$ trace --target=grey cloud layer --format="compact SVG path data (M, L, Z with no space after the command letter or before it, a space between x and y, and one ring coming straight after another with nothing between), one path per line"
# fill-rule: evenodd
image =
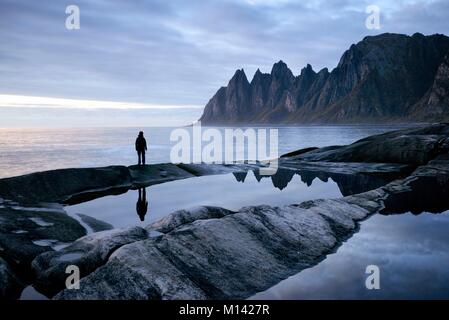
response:
M65 8L68 2L55 0L0 0L0 93L141 102L159 104L204 105L217 89L226 83L236 68L245 68L250 79L257 67L268 73L274 61L282 59L297 73L308 62L316 69L324 67L333 68L344 50L367 35L382 32L398 32L410 34L418 31L425 34L448 33L449 5L446 1L371 1L343 0L335 1L241 0L217 1L160 0L100 1L77 0L69 2L79 6L81 11L81 30L71 31L65 29ZM366 5L374 3L379 5L382 11L382 30L372 32L364 27Z

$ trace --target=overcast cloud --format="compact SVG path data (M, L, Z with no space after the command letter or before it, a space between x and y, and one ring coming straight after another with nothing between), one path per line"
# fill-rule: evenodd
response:
M440 33L449 34L449 1L369 1L343 0L333 1L245 0L211 0L207 1L173 0L135 0L97 1L77 0L64 1L52 0L0 0L0 93L68 98L108 100L154 104L189 105L203 106L219 87L225 85L237 68L244 68L250 80L258 66L264 72L269 72L273 63L281 59L286 62L296 75L309 62L316 71L324 67L334 68L345 49L365 36L385 32L412 33L419 32L426 34ZM370 4L377 4L381 10L381 30L369 30L365 28L366 8ZM81 30L65 29L66 5L77 4L81 11Z

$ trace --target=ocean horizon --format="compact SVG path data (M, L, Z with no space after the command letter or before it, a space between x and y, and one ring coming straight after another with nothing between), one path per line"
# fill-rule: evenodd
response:
M177 142L170 142L170 133L177 128L192 129L189 125L178 127L125 127L39 128L0 128L0 178L11 177L35 172L65 168L98 167L113 165L132 165L137 163L137 157L134 147L134 141L139 131L143 129L148 142L147 163L165 163L170 162L170 150ZM365 137L411 126L411 124L393 124L389 125L325 125L279 126L258 126L254 128L278 128L278 154L281 155L302 148L349 144ZM241 154L237 160L246 160L245 155ZM216 127L223 132L225 127Z

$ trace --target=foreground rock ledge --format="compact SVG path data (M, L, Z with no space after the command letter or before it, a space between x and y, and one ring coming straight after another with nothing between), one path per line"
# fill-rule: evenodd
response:
M366 217L370 212L366 209L343 200L325 200L308 203L306 208L299 206L288 206L280 208L261 206L243 208L237 212L224 211L222 218L215 218L218 208L204 208L192 211L191 214L210 212L212 217L192 221L175 226L169 226L170 231L159 236L125 245L114 252L107 263L93 273L81 280L80 290L65 290L56 296L56 299L235 299L244 298L270 287L286 277L314 264L323 256L332 251L334 247L355 229L357 221ZM164 230L165 224L157 224L155 230ZM187 211L180 213L173 213L186 215ZM372 207L380 208L380 204Z

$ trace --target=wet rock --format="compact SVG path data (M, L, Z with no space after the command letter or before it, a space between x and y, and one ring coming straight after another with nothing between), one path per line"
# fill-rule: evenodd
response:
M66 300L73 299L101 299L124 300L173 299L204 299L208 296L200 290L190 279L173 265L154 245L154 239L136 242L122 247L113 253L108 263L100 268L95 272L82 279L80 285L80 290L64 290L54 297L56 299Z
M29 269L32 260L38 255L44 252L53 250L52 246L62 243L72 242L86 234L85 229L80 225L78 221L72 218L63 212L47 211L42 208L35 210L15 209L6 207L0 209L0 219L3 221L0 224L0 246L2 249L1 254L19 268Z
M311 161L298 161L298 159L282 159L280 162L280 168L295 169L305 171L342 174L352 175L361 174L369 174L373 176L379 176L381 177L391 175L408 175L414 170L416 166L405 164L383 163L348 162Z
M164 218L149 225L147 228L148 231L157 231L163 233L167 233L181 226L186 224L191 223L197 220L203 220L217 218L221 218L225 216L235 212L219 207L206 206L204 207L199 207L186 210L180 210L176 211Z
M130 190L130 186L124 186L120 187L114 187L103 189L91 189L84 191L80 193L69 195L65 198L67 199L62 202L65 205L73 205L93 200L103 197L107 196L118 195L124 194Z
M23 283L19 279L19 278L15 273L10 266L5 260L0 257L0 300L9 299L7 300L17 299L20 295L20 293L24 287Z
M114 227L110 224L87 215L79 213L78 215L84 223L85 223L91 228L93 232L97 232L109 230L113 229Z
M329 150L323 149L308 152L298 156L301 160L312 161L351 162L399 163L404 164L422 165L440 155L449 152L449 146L448 140L449 132L449 125L445 124L437 124L425 128L400 130L373 136L360 140L350 145Z
M126 167L124 166L115 166L96 168L64 169L39 172L11 178L0 179L0 198L16 201L22 204L36 204L41 202L74 204L91 200L108 195L118 195L126 192L131 188L145 186L153 184L192 177L192 174L173 164L155 164L157 165L135 166Z
M407 185L407 189L400 190L396 190L385 199L385 208L380 212L384 214L398 214L407 212L411 212L414 214L419 214L423 212L440 213L447 210L449 207L449 175L439 177L421 176L418 179L410 181Z
M366 192L352 196L348 196L343 199L348 203L354 204L360 207L364 208L370 212L376 212L384 207L383 201L387 196L388 194L383 187L377 189Z
M139 165L130 166L129 169L132 179L134 186L146 186L154 184L159 183L175 180L188 178L193 176L192 174L173 164L156 164L158 165L153 165L137 166Z
M111 167L97 168L69 169L56 170L34 173L11 178L0 179L0 195L6 199L18 201L22 203L55 202L61 203L71 196L91 190L107 189L122 186L131 186L131 177L127 168L123 166L109 166Z
M36 275L36 286L43 292L50 296L52 296L64 287L67 276L65 270L68 265L76 265L80 270L81 277L88 275L106 262L112 252L123 245L148 238L147 232L143 228L137 227L99 232L84 237L76 241L69 246L59 251L46 252L40 255L31 263Z
M441 213L449 208L449 160L446 160L447 155L443 155L435 160L429 162L427 165L419 167L408 177L401 181L396 181L387 185L383 188L388 192L388 196L384 199L384 207L381 211L382 214L398 214L406 212L411 212L414 214L419 214L423 212Z
M302 154L305 153L319 149L316 147L307 147L309 148L305 148L294 151L281 155L280 159L281 158L285 158L297 156Z
M358 199L362 198L360 202L343 199L332 199L308 201L296 206L300 208L306 208L310 214L318 214L325 218L333 229L334 233L347 233L348 230L352 230L356 228L356 222L361 220L367 217L369 213L371 213L381 208L381 202L372 203L368 208L365 203L367 199L363 194L353 198ZM365 210L361 210L361 208L365 208ZM340 208L337 210L334 208Z

